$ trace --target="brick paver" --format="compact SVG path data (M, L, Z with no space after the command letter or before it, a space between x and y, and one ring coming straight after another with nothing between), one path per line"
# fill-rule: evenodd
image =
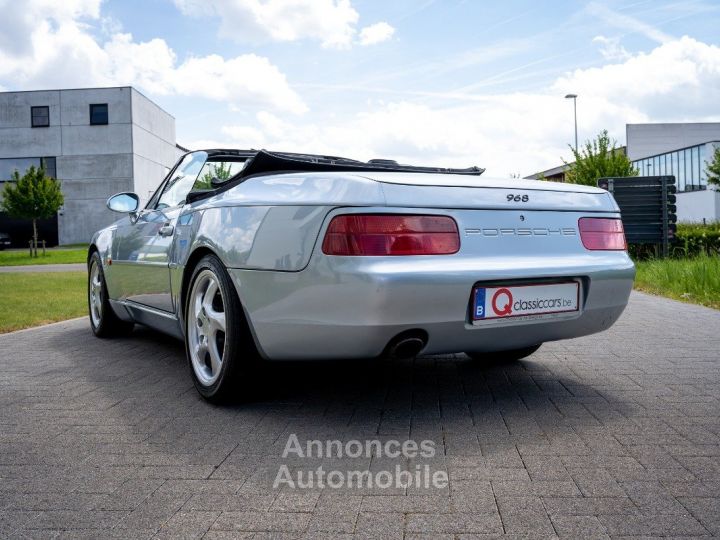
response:
M140 328L130 338L108 341L95 339L83 319L0 337L0 537L59 538L436 538L544 537L591 538L654 536L690 537L720 535L720 312L634 293L628 311L614 328L603 334L547 345L530 358L512 365L481 365L461 357L423 357L411 362L275 363L263 372L259 400L219 408L202 402L191 385L181 343ZM327 470L391 471L425 465L449 475L448 487L337 488L295 490L271 485L281 465L296 473L322 466ZM281 455L291 433L304 444L307 440L433 440L438 451L435 456L314 458Z

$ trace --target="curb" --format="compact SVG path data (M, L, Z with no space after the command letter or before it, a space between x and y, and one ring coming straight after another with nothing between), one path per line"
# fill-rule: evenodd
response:
M0 333L0 340L5 336L9 336L15 334L23 333L46 328L49 327L59 325L70 322L78 321L82 319L87 319L87 315L79 317L58 321L37 326L30 327L12 331L4 333Z

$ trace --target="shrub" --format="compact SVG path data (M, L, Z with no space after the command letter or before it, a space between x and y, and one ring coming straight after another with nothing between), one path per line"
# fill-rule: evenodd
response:
M716 255L720 254L720 222L705 224L689 224L681 223L677 225L676 238L672 245L672 255L675 257L694 257L701 254Z
M720 222L705 224L695 224L683 223L677 224L677 231L670 247L670 255L674 258L683 258L696 257L700 255L720 255ZM660 254L658 246L651 244L629 244L628 249L631 257L636 260L645 260L658 258Z

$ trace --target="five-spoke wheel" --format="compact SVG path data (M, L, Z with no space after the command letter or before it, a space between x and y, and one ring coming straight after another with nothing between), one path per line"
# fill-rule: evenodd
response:
M189 293L185 296L185 336L187 357L194 383L201 395L210 401L222 401L236 393L237 386L247 378L257 355L235 288L227 271L220 260L215 255L206 255L195 267L188 286Z
M207 385L213 384L219 376L222 368L226 331L226 321L223 296L218 283L218 279L210 269L204 269L196 277L189 299L188 328L189 349L192 365L196 375L202 384Z
M91 321L94 327L100 326L102 320L103 296L103 281L100 266L94 258L91 262L89 274L89 309Z
M131 322L120 319L114 311L110 303L101 260L98 252L93 252L90 256L88 262L88 308L91 327L95 335L102 338L124 335L130 332L135 324Z

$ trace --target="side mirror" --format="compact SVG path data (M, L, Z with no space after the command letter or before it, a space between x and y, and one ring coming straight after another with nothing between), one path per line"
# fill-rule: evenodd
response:
M107 201L107 207L113 211L123 213L133 213L139 208L139 197L134 193L127 192L113 195Z

